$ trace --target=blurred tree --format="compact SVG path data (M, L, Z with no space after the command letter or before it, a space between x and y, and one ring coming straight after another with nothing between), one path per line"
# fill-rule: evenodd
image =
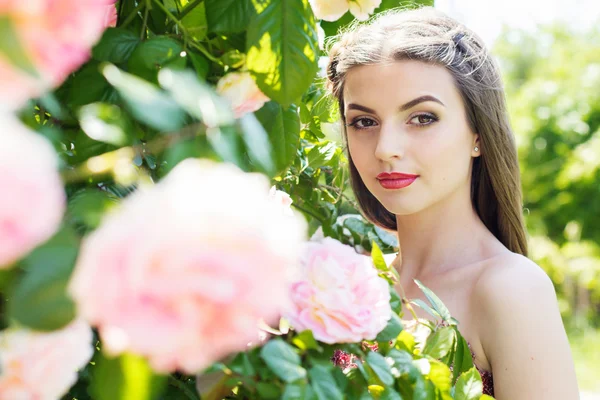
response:
M600 203L594 200L600 195L600 64L600 34L597 27L588 32L576 32L563 25L543 26L535 33L506 29L492 50L500 63L506 85L509 110L519 149L524 195L524 207L529 231L532 237L532 257L549 271L562 296L583 316L592 310L590 302L597 308L600 300ZM566 303L564 312L571 308Z

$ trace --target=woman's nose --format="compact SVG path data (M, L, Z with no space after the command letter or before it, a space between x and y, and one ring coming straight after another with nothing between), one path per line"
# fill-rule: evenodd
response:
M375 151L375 156L381 160L385 161L396 158L403 158L404 156L407 138L404 132L396 125L391 123L382 124L379 131L377 145Z

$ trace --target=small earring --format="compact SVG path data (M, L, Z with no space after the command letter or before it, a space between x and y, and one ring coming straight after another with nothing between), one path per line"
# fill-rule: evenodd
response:
M479 150L480 149L476 146L474 149L475 152L478 152Z

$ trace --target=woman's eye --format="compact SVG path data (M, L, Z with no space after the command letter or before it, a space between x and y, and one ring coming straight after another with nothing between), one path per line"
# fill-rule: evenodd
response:
M370 118L366 118L362 117L364 118L359 118L355 119L352 123L348 124L348 125L353 127L357 129L364 129L375 126L376 122Z
M418 122L414 124L418 127L422 127L425 126L430 125L438 120L434 115L430 114L421 114L414 116L410 121L417 120Z

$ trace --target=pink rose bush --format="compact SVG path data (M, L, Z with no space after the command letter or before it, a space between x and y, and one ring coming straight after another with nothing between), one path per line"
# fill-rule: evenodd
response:
M364 339L373 340L386 325L392 314L388 284L383 278L379 277L370 257L356 253L352 247L331 238L325 238L318 242L307 242L301 258L301 268L302 278L293 284L292 289L293 307L286 316L296 331L312 330L315 339L329 344L359 342Z
M247 113L256 111L261 108L264 104L270 100L267 96L260 91L249 72L233 72L227 74L219 80L216 87L216 91L230 102L234 111L236 118L240 117Z
M69 288L81 315L99 330L104 350L113 355L126 351L145 356L157 372L180 370L190 373L196 372L231 352L245 350L248 343L256 341L259 318L271 323L276 322L289 301L289 288L306 232L306 223L301 217L284 215L270 201L268 180L262 175L243 172L235 166L205 160L187 159L176 166L160 183L149 189L141 189L124 200L120 210L107 216L99 228L84 239Z
M113 0L0 0L0 18L7 18L14 31L15 37L23 54L34 71L27 71L18 66L0 49L0 108L17 109L29 98L38 96L63 82L69 74L81 66L91 55L91 47L98 41L106 27L116 25L117 13Z
M36 332L24 329L13 328L0 332L0 400L55 400L61 398L77 380L77 372L89 362L93 354L92 341L93 337L91 328L85 323L80 320L76 320L62 329L51 332Z
M369 15L373 13L376 8L380 6L382 0L308 0L316 18L328 21L335 21L342 17L348 10L359 20L365 20L369 18Z
M13 116L0 114L0 120L2 143L0 147L0 193L4 193L0 198L0 269L6 268L52 236L60 225L66 206L66 198L58 169L58 158L51 144L43 137L30 130Z

